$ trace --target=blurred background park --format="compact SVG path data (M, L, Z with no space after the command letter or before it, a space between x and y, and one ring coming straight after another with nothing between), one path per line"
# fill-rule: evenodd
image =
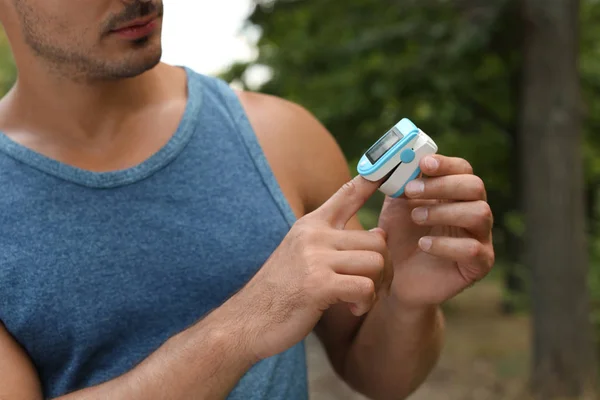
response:
M164 61L174 64L185 64L202 73L219 76L236 87L273 94L298 103L316 115L337 139L348 159L353 174L359 157L377 138L403 117L409 117L436 140L442 154L467 158L486 183L490 203L495 215L495 245L498 259L493 273L485 280L446 304L447 338L441 360L425 384L411 397L415 400L486 400L541 399L600 399L593 389L598 379L600 324L600 245L598 184L600 180L600 0L227 0L215 1L165 0ZM361 399L336 378L315 338L308 338L311 395L313 399ZM0 32L0 96L8 90L17 76L6 40ZM359 214L367 228L375 226L383 197L378 194Z

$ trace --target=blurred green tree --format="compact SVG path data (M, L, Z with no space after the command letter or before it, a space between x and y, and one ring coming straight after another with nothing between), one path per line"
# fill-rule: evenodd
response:
M435 138L444 154L468 158L478 174L486 181L491 205L496 215L496 245L506 271L507 286L517 292L523 292L524 281L520 276L520 245L523 227L518 201L521 181L517 151L521 40L520 25L514 21L519 4L507 0L421 1L412 0L396 1L355 0L345 2L343 6L333 0L277 1L260 0L249 19L250 26L259 27L258 58L252 62L233 65L223 76L228 81L238 81L247 87L251 70L258 65L267 66L272 72L272 78L258 90L295 101L313 112L329 129L339 142L353 169L361 154L385 131L405 115ZM378 197L372 208L377 211L382 197Z
M390 1L360 0L346 1L343 6L332 0L255 0L256 6L248 20L248 26L259 30L258 57L251 62L235 64L221 76L249 88L253 69L265 65L271 72L271 78L256 90L284 97L305 106L325 124L340 143L353 169L360 156L376 138L402 117L408 116L435 138L444 154L464 157L471 161L476 171L486 182L489 192L489 200L496 217L495 241L499 262L503 267L508 293L506 309L510 311L515 307L511 294L522 294L525 289L527 271L521 259L524 224L521 209L522 177L518 142L520 125L523 30L520 0L402 0ZM582 74L587 111L585 122L586 210L591 230L597 226L597 190L600 179L600 135L592 135L600 126L600 67L598 63L600 28L600 1L584 0L582 6ZM382 197L378 196L371 204L375 214ZM516 296L516 304L523 303L523 296ZM372 224L377 220L374 214L368 221Z

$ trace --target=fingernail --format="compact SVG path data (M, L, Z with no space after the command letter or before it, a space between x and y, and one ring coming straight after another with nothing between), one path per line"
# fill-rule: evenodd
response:
M419 244L420 248L424 251L428 251L431 249L432 245L432 239L427 237L424 237L419 240Z
M413 180L407 184L405 190L407 194L420 194L424 192L424 182L421 180Z
M428 216L428 209L424 207L418 207L413 210L412 213L413 220L416 222L424 222L427 220Z
M428 170L433 171L437 170L438 166L439 168L439 162L433 157L429 156L425 158L424 163Z

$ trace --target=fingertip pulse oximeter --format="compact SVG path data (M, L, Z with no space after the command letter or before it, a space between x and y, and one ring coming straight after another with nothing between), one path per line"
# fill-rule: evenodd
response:
M432 139L408 119L404 118L376 142L361 158L358 165L358 173L366 179L372 181L377 181L392 173L379 188L381 192L393 198L400 197L404 192L406 184L420 175L421 171L419 165L420 160L425 156L437 153L438 147Z

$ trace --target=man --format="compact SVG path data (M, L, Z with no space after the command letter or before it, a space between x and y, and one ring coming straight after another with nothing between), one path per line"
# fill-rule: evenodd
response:
M221 81L160 63L161 0L0 0L0 18L11 43L19 73L15 86L0 103L0 318L0 398L6 400L55 398L66 399L302 399L307 397L303 338L314 329L326 347L334 368L353 388L375 399L404 399L421 384L437 360L442 344L443 318L438 306L486 275L493 264L492 219L483 184L465 160L438 155L422 160L421 168L428 177L411 182L403 199L386 199L377 230L365 232L354 215L379 186L357 177L352 180L338 146L322 125L303 109L280 99L253 93L234 93Z

